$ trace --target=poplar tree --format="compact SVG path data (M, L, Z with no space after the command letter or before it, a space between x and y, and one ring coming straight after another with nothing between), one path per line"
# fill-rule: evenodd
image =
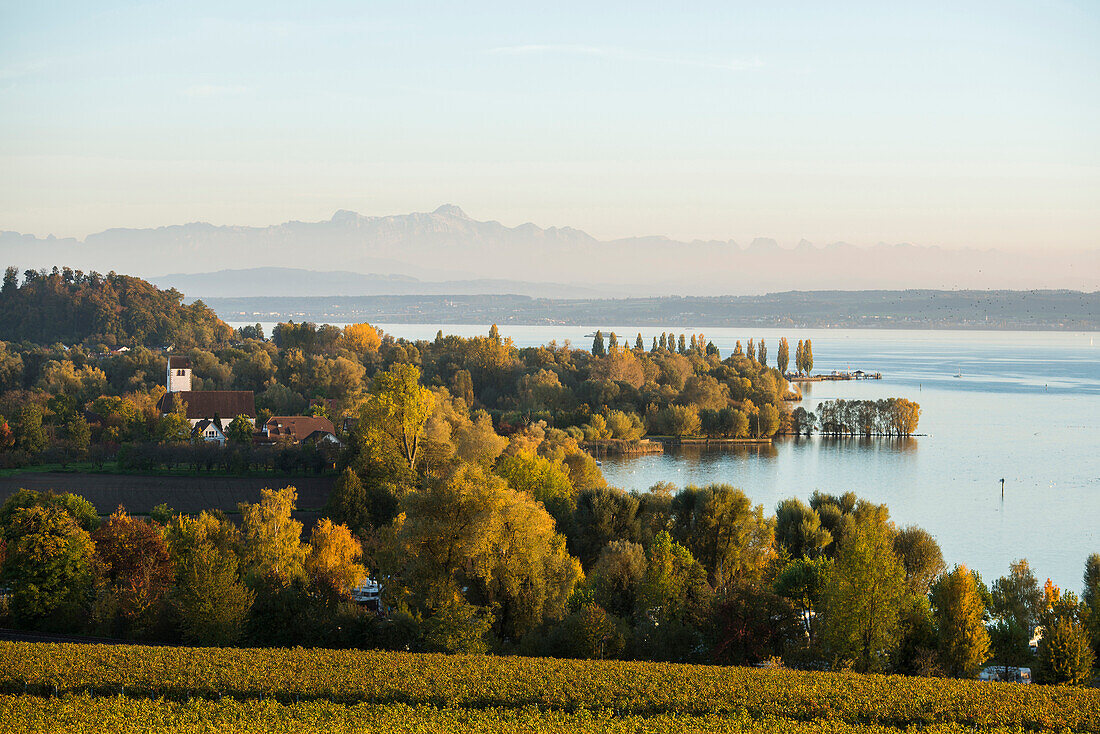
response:
M735 357L739 357L744 356L742 345L740 340L737 340L736 343L733 355Z
M635 350L640 352L644 350L644 344L642 336L639 331L635 343Z
M940 665L946 673L955 677L974 678L989 657L990 639L983 621L985 610L974 575L964 566L956 566L952 572L942 577L933 587L931 597L935 621Z
M755 343L753 339L750 338L747 343L746 355L750 360L755 361L756 359Z
M759 343L757 353L758 355L757 360L762 366L766 366L767 362L767 351L765 343L762 338Z
M796 350L796 358L795 365L797 373L800 375L804 374L804 341L799 340Z
M814 363L812 349L812 342L808 338L805 342L803 353L805 366L805 371L807 375L812 373Z
M596 330L592 348L592 354L598 357L606 355L606 351L603 338L602 331Z
M679 339L678 345L678 349L680 354L684 354L686 351L686 342L684 334L680 334Z
M655 353L656 352L658 348L658 343L657 338L655 335L653 338L651 352Z
M609 337L608 344L608 350L610 351L616 349L618 346L618 340L617 336L615 332L611 332Z
M786 338L781 338L777 352L777 368L781 374L786 374L789 366L789 346Z

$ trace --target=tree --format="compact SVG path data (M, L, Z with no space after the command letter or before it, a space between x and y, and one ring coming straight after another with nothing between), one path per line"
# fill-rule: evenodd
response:
M157 439L165 443L183 443L190 440L192 433L192 426L185 414L175 411L162 416L157 423L156 430Z
M777 355L777 368L781 374L786 374L789 366L789 345L785 337L780 339Z
M833 571L833 560L822 556L796 558L785 565L776 578L774 586L776 593L790 600L799 611L804 633L811 641L816 637L817 619L817 611L823 607L824 592Z
M381 343L381 338L376 328L370 324L365 322L346 326L343 330L339 344L350 351L360 354L371 352L377 352Z
M757 353L757 360L761 366L767 366L767 350L765 342L762 338L758 344Z
M805 342L803 350L803 358L806 375L812 374L814 363L811 340L807 339Z
M673 534L708 571L711 585L720 591L736 581L755 580L760 578L766 565L773 556L774 528L764 516L762 505L752 506L747 496L741 490L726 484L712 484L702 488L688 486L673 499L672 514L674 519Z
M170 554L176 566L176 585L170 597L184 641L202 644L231 645L239 640L255 596L240 580L239 561L234 549L238 542L238 532L231 524L203 511L197 518L180 515L167 527L167 540Z
M776 508L776 527L775 534L777 544L785 548L790 556L797 559L804 556L812 558L819 556L833 541L831 533L821 525L821 520L817 512L797 498L783 500Z
M933 580L945 570L942 552L937 542L928 532L914 525L905 527L897 532L893 541L893 547L905 570L907 587L910 594L920 596L926 595L930 590Z
M371 393L367 397L360 412L360 419L356 434L357 444L362 452L374 458L399 457L407 471L412 471L416 464L422 431L435 406L435 395L420 385L420 370L410 364L397 364L389 371L375 374Z
M609 336L608 345L608 351L611 352L615 351L618 347L618 338L615 332L611 332Z
M647 570L647 560L645 550L640 544L625 540L613 540L604 546L591 570L588 583L592 590L595 603L620 617L627 618L633 615L639 586Z
M756 361L756 354L755 343L754 339L749 339L747 343L746 354L749 360Z
M14 431L16 447L33 454L40 452L46 447L48 440L43 424L43 417L41 408L35 403L28 403L20 409Z
M796 611L790 601L766 587L748 583L737 583L725 594L715 610L715 625L717 629L717 639L714 649L714 658L722 663L739 665L756 664L769 657L779 656L790 641L800 636Z
M563 464L532 453L521 452L501 457L497 462L495 473L506 480L513 490L524 492L543 504L560 528L565 527L576 506L575 491L567 470Z
M68 514L83 529L90 532L99 526L100 520L98 512L93 504L84 498L71 493L54 493L51 489L41 492L25 489L19 489L0 506L0 532L11 524L13 515L16 510L34 507L57 508Z
M65 427L65 435L73 449L78 453L82 455L86 453L90 445L91 435L90 427L86 419L81 415L75 415L66 422Z
M940 664L942 668L948 675L964 678L974 678L989 657L990 638L983 622L985 610L974 575L964 566L956 566L952 572L941 577L932 589L931 598L935 622Z
M284 585L294 579L303 577L305 573L304 565L310 548L301 542L302 523L292 519L291 514L296 507L297 491L292 485L279 490L261 489L261 501L255 504L241 503L238 506L242 516L242 547L241 559L250 576L255 580L272 579Z
M839 660L849 661L858 672L882 671L888 667L889 657L899 643L899 613L905 594L904 569L894 553L888 526L870 519L865 519L856 525L853 536L841 544L834 571L825 593L825 637L829 647Z
M155 623L161 602L175 581L175 572L164 537L160 531L149 523L129 516L121 507L91 535L105 584L106 609L117 611L117 618L103 620L113 632L143 634Z
M473 465L463 465L451 476L410 494L403 500L403 511L394 522L390 552L386 556L389 576L407 592L409 601L421 608L436 609L458 594L477 606L495 608L497 636L516 638L544 621L562 618L568 598L582 575L579 564L565 550L565 539L555 532L553 519L541 505L524 492L514 491L502 480ZM395 588L389 593L401 596Z
M311 534L310 541L310 549L306 561L306 571L312 583L316 586L335 596L346 596L367 577L367 571L359 562L362 557L362 546L352 535L347 526L334 524L331 520L325 518L320 521Z
M1010 668L1017 668L1025 666L1032 662L1033 656L1030 650L1030 634L1012 618L998 620L988 628L991 647L995 659L1004 670L1005 679L1007 680Z
M603 338L602 331L597 330L595 334L591 351L594 357L602 357L606 355L606 351Z
M488 336L490 340L497 344L501 344L501 339L498 326L495 323L491 325Z
M1100 603L1100 553L1093 553L1087 558L1085 569L1083 576L1083 587L1082 600L1089 608L1098 609L1097 604Z
M227 428L226 435L230 443L237 445L251 445L254 431L252 423L246 415L237 415L230 423Z
M578 494L569 535L570 547L585 568L591 567L610 542L620 540L634 540L638 534L637 512L639 504L637 497L615 487L595 487L585 489Z
M644 342L640 331L637 335L635 342L635 351L640 352L644 352Z
M805 349L803 340L799 340L796 350L795 368L799 375L805 374L805 358L804 351Z
M1051 684L1087 685L1091 679L1095 659L1086 625L1088 610L1072 593L1063 594L1048 581L1044 602L1045 608L1039 618L1043 633L1038 646L1038 663L1037 682Z
M1043 608L1043 593L1025 558L1011 563L1009 574L994 581L991 591L991 613L1000 619L1013 622L1030 636L1031 632L1038 623L1038 618Z
M88 534L66 511L56 504L14 508L6 519L2 529L5 547L0 579L11 588L9 606L11 616L18 626L26 628L40 628L70 631L80 627L88 606L94 578L93 565L94 546Z

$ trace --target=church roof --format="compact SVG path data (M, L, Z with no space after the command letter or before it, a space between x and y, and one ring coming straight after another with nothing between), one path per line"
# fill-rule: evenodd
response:
M186 416L189 420L218 417L227 425L238 415L244 415L254 419L256 415L253 391L179 391L165 394L158 403L158 408L162 414L172 412L174 408L173 396L177 396L187 404Z
M168 369L192 369L191 361L188 357L180 356L168 356Z

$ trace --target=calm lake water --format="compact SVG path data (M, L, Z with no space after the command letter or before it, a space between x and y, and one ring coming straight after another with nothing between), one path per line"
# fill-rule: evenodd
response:
M812 409L823 399L902 396L921 403L920 436L909 439L779 439L770 447L729 450L679 450L660 456L604 459L602 468L610 484L640 491L661 480L680 485L726 482L739 487L771 513L784 497L808 498L815 489L835 494L849 491L889 506L892 518L901 525L917 524L936 535L948 563L964 563L980 572L987 583L1007 572L1010 561L1027 557L1038 576L1079 593L1085 557L1100 548L1100 333L1005 332L723 328L698 328L728 356L736 339L764 338L773 365L780 335L795 345L800 337L813 340L816 373L849 368L883 373L882 381L826 382L803 386L805 408ZM522 347L569 339L577 346L589 346L584 336L598 327L506 326L500 330ZM488 325L382 325L387 333L411 339L432 339L437 330L466 336L487 334ZM632 340L640 330L648 348L656 329L602 326ZM1000 478L1005 478L1005 498L1001 499Z

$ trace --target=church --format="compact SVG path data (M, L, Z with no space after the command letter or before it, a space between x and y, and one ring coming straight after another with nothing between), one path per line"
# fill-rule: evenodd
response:
M194 429L203 424L200 434L207 440L224 442L224 430L216 428L220 424L227 428L230 422L239 415L245 415L254 427L256 419L254 396L253 391L192 391L192 364L189 358L181 356L168 356L166 391L156 406L163 416L173 412L178 400L182 400L186 405L186 417Z

